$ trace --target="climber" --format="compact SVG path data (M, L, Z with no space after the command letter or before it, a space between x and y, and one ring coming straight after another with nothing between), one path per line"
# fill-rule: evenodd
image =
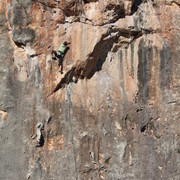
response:
M63 72L63 60L66 53L69 48L69 47L66 46L71 43L69 42L64 41L66 42L62 43L61 42L59 49L57 51L53 50L52 51L52 55L55 55L55 57L52 58L55 60L56 60L56 57L59 59L59 63L57 64L59 64L61 75Z

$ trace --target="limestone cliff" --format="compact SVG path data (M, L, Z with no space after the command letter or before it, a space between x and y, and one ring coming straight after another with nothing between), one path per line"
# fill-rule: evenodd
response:
M22 180L26 179L39 180L123 180L129 179L142 180L180 180L180 129L179 125L180 111L180 6L179 0L0 0L0 7L0 133L0 180ZM60 73L57 61L52 60L51 51L57 49L63 41L71 41L63 62L63 74Z

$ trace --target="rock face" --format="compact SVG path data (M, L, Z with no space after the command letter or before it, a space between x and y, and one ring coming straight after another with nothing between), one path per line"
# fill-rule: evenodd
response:
M180 21L180 4L178 0L149 0L145 1L137 0L37 0L2 0L0 4L0 90L0 180L18 180L22 179L43 180L118 180L135 179L139 180L180 179L180 132L179 128L180 108ZM63 62L63 74L59 73L58 63L52 59L51 50L58 49L60 42L71 41Z

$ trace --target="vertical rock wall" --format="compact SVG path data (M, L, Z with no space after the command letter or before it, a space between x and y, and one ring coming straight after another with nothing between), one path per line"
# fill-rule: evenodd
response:
M179 61L180 49L179 39L180 35L180 19L179 2L167 0L156 1L126 0L128 1L116 0L107 1L99 0L86 0L81 1L75 0L4 0L0 5L0 60L1 64L0 71L0 163L0 180L12 179L16 180L23 179L86 180L91 179L95 180L142 179L171 179L176 180L180 178L179 160L180 153L179 128L180 106L179 92L180 80L180 65ZM57 61L52 60L51 51L58 48L62 41L72 41L63 62L63 74L60 74Z

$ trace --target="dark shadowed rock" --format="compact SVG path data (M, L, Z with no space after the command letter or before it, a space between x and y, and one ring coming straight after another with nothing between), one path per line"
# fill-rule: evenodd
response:
M10 7L8 11L8 17L10 25L13 28L25 27L30 23L30 19L25 9L22 5L18 4L14 4L16 5Z
M25 29L14 29L12 33L13 39L14 42L18 45L24 45L24 46L29 42L31 42L32 43L35 38L35 31L32 29L29 28Z

